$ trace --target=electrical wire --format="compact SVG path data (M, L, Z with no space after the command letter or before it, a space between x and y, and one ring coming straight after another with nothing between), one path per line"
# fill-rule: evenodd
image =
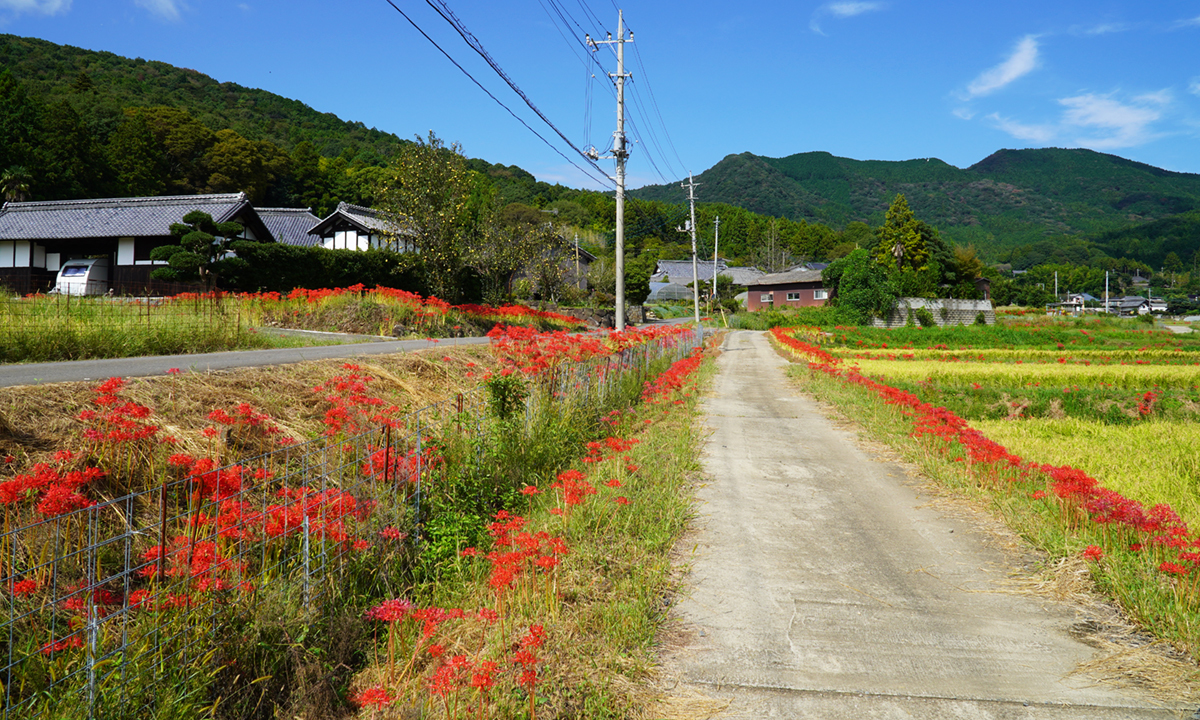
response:
M491 57L483 46L454 14L443 0L426 0L426 3L447 21L470 47L493 69L526 104L540 118L573 150L583 158L599 172L604 172L591 158L573 144L528 97ZM390 4L393 0L387 0Z
M634 48L634 53L636 61L640 70L640 76L644 81L656 114L672 152L679 164L687 171L686 163L683 162L677 151L671 138L660 110L641 55L637 45L635 43Z
M602 174L599 179L569 158L502 102L467 71L402 10L391 0L385 0L427 40L478 87L482 90L494 101L556 153L586 176L606 187L613 187L613 183L599 166L584 154L583 157L588 160L590 165ZM574 150L579 151L568 140L568 145Z

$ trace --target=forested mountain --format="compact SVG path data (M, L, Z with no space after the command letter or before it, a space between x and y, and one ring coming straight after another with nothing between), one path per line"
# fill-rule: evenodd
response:
M359 122L345 121L332 114L318 112L303 103L261 90L220 82L197 71L160 62L126 58L109 52L97 52L26 37L0 34L0 67L8 69L31 93L51 105L63 101L85 105L110 131L120 122L123 108L165 106L186 110L190 116L210 129L231 129L250 141L268 141L288 152L304 140L311 142L319 155L333 158L348 150L353 157L363 156L368 162L390 156L401 139L395 135L370 128Z
M54 44L40 39L0 34L0 174L8 174L15 197L41 200L244 191L259 205L310 207L323 217L341 201L371 206L378 172L408 140L315 110L302 103L266 91L218 81L199 72L162 63ZM472 159L471 167L492 179L504 198L542 205L567 189L541 183L522 169Z
M695 179L704 185L700 195L707 201L728 203L762 213L841 226L856 220L879 225L893 197L902 192L917 215L959 244L973 244L995 257L1005 249L1063 235L1084 236L1119 230L1200 208L1200 175L1171 172L1118 157L1082 149L1040 149L1032 150L1002 150L963 170L934 158L897 162L852 160L821 152L802 153L783 158L766 158L747 153L728 156ZM678 185L646 187L633 192L637 197L681 203L684 194Z

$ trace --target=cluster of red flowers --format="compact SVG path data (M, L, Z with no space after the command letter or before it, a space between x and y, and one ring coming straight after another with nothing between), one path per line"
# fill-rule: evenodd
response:
M88 423L83 435L92 445L92 453L99 458L103 458L122 446L152 439L161 428L146 421L153 414L149 407L121 398L120 394L125 387L126 380L113 376L94 389L96 396L92 402L99 410L88 409L81 412L78 418Z
M703 357L701 348L696 348L689 356L673 363L670 368L652 381L647 381L644 385L644 389L641 397L642 401L651 404L658 404L675 392L682 391L688 380L700 365Z
M498 660L481 658L486 641L472 654L447 652L447 645L451 640L437 638L439 629L449 621L479 622L486 633L495 627L501 613L486 607L474 613L457 608L426 607L420 609L407 599L397 598L383 602L366 612L367 617L388 624L388 678L386 683L367 688L353 695L351 700L361 707L385 708L397 698L388 685L407 685L407 672L417 666L417 661L424 653L438 663L424 684L430 695L442 702L446 718L458 718L464 692L474 689L477 705L467 708L467 714L481 718L489 716L490 693L501 673L501 666ZM538 649L544 644L545 632L542 625L531 625L525 636L515 643L508 664L520 667L514 683L525 689L532 704L537 681ZM412 653L397 679L396 638L410 620L413 628ZM499 642L498 647L509 648L509 642Z
M531 328L497 325L487 336L492 339L491 348L502 364L504 374L518 371L528 375L538 375L568 360L578 362L619 353L626 349L654 342L667 341L695 332L690 326L655 326L633 329L622 332L575 334L564 332L539 332Z
M1141 552L1147 545L1177 554L1173 560L1166 560L1159 570L1173 576L1191 574L1200 577L1200 536L1194 536L1184 521L1167 505L1156 505L1148 511L1138 502L1100 485L1098 481L1080 469L1032 463L1011 453L973 428L963 419L947 409L922 402L915 394L896 389L863 376L855 370L839 367L836 359L818 348L793 338L786 329L774 328L771 335L781 344L813 359L808 362L810 368L873 391L886 403L898 405L914 419L913 437L935 438L942 453L958 447L975 471L975 465L990 469L993 476L1016 480L1028 478L1032 472L1044 475L1068 520L1078 513L1100 526L1128 530L1126 540L1136 538L1142 541L1128 543L1129 548ZM1158 395L1149 391L1142 399L1149 407ZM1098 547L1085 555L1098 560L1104 554ZM1045 492L1037 491L1034 497L1045 497Z
M324 421L326 426L325 435L331 437L341 434L356 434L376 425L396 425L395 415L400 411L398 406L388 405L382 399L370 395L368 387L373 378L368 374L363 373L360 366L346 362L341 368L351 371L346 376L336 376L313 388L314 393L323 394L324 400L333 406L326 411Z
M400 304L409 310L430 317L443 318L451 312L489 322L517 322L531 320L543 320L570 327L582 326L583 322L567 315L539 310L521 305L494 306L483 304L452 305L435 297L424 298L419 294L381 286L368 290L361 283L346 288L294 289L285 296L273 292L236 295L237 297L261 302L274 302L303 300L311 304L316 304L328 299L350 295L366 295ZM189 300L207 296L190 294L178 296L174 299Z
M79 509L91 507L94 503L80 493L80 489L106 474L97 468L89 468L64 472L61 467L56 468L46 463L37 463L29 473L18 474L11 479L0 483L0 502L5 506L6 514L11 507L18 509L23 500L33 504L37 512L46 517L57 517ZM70 459L74 456L66 451L59 451L60 463Z

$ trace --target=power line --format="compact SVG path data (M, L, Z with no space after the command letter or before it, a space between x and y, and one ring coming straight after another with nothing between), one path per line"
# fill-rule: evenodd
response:
M466 43L508 84L511 89L519 95L529 108L535 112L569 147L582 157L598 171L604 172L596 163L570 141L528 97L491 57L483 46L454 14L443 0L426 0L427 4L446 20L459 34ZM393 0L387 0L390 4Z
M674 145L660 110L651 84L638 48L635 46L634 50L636 59L641 72L641 76L644 80L653 106L661 126L673 153L679 162L680 166L687 170L686 165L682 160L677 151Z
M589 160L589 164L601 173L601 179L596 177L568 157L539 133L496 97L467 71L391 0L385 0L427 40L478 87L482 90L495 102L565 160L588 177L606 186L611 187L612 183L602 169ZM572 149L578 150L571 145Z

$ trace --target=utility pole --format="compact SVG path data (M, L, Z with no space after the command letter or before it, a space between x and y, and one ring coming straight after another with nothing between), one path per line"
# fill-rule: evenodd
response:
M712 285L710 295L710 314L716 304L716 293L718 268L717 270L719 237L719 225L720 223L719 216L717 216L714 223L714 244L713 267L713 272Z
M691 248L693 272L694 306L694 314L697 330L700 326L699 299L698 276L696 230L695 217L695 198L694 191L697 185L689 173L689 182L680 186L688 190L690 210L690 219L688 226L691 236Z
M575 265L576 283L577 289L583 289L581 286L580 261L579 250L579 241L578 232L575 232L574 236L575 254Z
M614 139L612 154L604 157L616 159L616 228L615 251L616 296L615 305L615 331L620 332L625 330L624 235L624 213L625 163L629 155L626 149L626 141L624 129L624 80L632 75L624 72L624 43L634 41L632 30L626 40L623 19L623 12L618 9L618 22L617 37L615 41L609 33L608 40L596 41L585 35L586 42L593 51L597 51L600 44L616 44L618 65L616 73L609 73L609 77L616 78L617 94L617 128L613 135ZM587 154L594 159L600 159L599 153L592 147Z

